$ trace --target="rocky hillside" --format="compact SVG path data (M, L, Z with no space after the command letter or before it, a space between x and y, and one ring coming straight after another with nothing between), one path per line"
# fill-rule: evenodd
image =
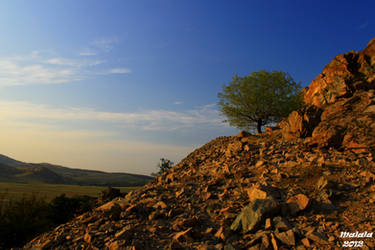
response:
M364 249L375 249L375 239L372 233L375 229L375 143L375 39L360 53L350 52L336 57L311 84L309 88L304 90L305 107L293 113L276 127L267 129L266 133L254 136L243 132L234 137L219 137L191 153L176 166L140 189L122 198L114 200L61 226L35 239L23 248L29 249L222 249L334 249L346 246L360 246Z

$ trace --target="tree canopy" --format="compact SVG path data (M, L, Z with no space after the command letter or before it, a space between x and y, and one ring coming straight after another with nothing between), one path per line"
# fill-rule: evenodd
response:
M263 125L275 122L278 122L292 111L298 108L301 102L300 94L301 84L295 82L290 75L284 72L276 71L269 72L261 69L260 71L254 72L247 76L241 77L235 74L232 81L227 85L224 84L222 91L218 93L220 112L228 118L223 122L228 122L232 126L247 130L251 128L256 127L259 134Z

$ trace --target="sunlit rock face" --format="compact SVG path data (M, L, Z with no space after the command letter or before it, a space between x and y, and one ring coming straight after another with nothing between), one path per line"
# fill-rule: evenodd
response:
M375 119L375 99L374 95L375 85L375 38L369 42L367 47L362 52L349 52L335 57L323 70L304 92L304 101L305 107L301 110L292 112L289 117L279 124L281 128L283 137L287 139L304 138L306 143L312 146L325 147L334 147L338 149L351 149L357 151L362 151L366 148L371 149L375 144L374 137Z

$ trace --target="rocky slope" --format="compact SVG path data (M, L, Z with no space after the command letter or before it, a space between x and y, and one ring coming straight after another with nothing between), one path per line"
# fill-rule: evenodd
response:
M337 56L311 84L304 94L305 107L293 113L276 127L267 129L266 133L255 136L242 132L236 136L217 138L191 153L176 166L140 189L124 197L112 201L63 225L35 239L26 245L25 249L225 249L340 249L344 244L360 246L364 249L375 249L375 238L371 234L375 229L375 163L374 159L375 121L375 40L372 40L365 50ZM349 237L343 238L342 232L361 233L362 238Z

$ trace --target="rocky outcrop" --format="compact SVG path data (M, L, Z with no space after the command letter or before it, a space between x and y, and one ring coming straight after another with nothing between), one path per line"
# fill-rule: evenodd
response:
M375 238L341 238L341 232L371 232L375 230L375 165L373 148L374 142L374 98L369 84L374 82L370 75L361 76L364 84L353 84L358 87L345 89L337 85L337 95L327 98L327 102L320 102L320 93L326 93L314 83L315 90L306 90L305 100L309 100L305 108L291 114L288 119L279 124L281 129L271 128L265 133L256 136L244 133L231 137L218 137L190 154L178 164L149 183L124 197L117 198L88 213L82 215L29 242L23 249L226 249L337 249L342 247L345 240L363 241L363 249L375 249ZM372 42L365 50L342 57L352 64L345 66L332 64L339 72L346 85L350 87L349 77L354 71L363 72L365 67L352 65L354 61L366 60L367 65L373 65L372 55L374 51ZM333 70L328 76L334 78ZM330 91L329 85L323 85Z
M318 76L310 85L304 96L304 100L307 105L314 105L318 107L321 107L327 104L335 103L338 99L351 97L356 91L363 90L367 91L370 89L375 89L375 79L374 75L375 71L375 38L369 42L367 47L361 52L357 53L352 51L345 54L336 56L323 70Z
M375 144L375 98L374 94L375 86L375 40L374 38L362 52L349 52L345 54L336 56L323 70L323 71L311 84L308 89L304 89L304 107L300 110L292 112L289 117L279 124L282 132L283 138L288 140L292 139L301 138L310 146L326 147L333 147L337 149L350 149L360 153L366 149L372 151Z

